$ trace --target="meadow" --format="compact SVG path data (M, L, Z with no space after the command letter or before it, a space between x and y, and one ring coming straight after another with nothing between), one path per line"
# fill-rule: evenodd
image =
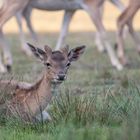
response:
M98 52L93 40L94 36L94 32L79 32L75 33L71 33L66 42L70 45L71 48L85 43L87 47L84 54L81 58L79 62L73 63L68 75L67 79L61 86L57 96L53 98L49 111L54 121L44 123L34 124L24 124L19 121L10 119L4 120L0 116L0 140L47 140L87 140L139 140L140 134L140 71L140 57L135 50L134 45L129 36L127 36L126 45L126 54L130 61L130 65L120 72L111 66L109 59L106 53L101 54ZM33 82L39 75L42 70L43 65L38 62L35 57L29 58L22 53L20 49L20 44L16 34L7 34L9 42L13 46L11 48L14 60L13 70L11 74L0 75L5 79L10 77L14 77L14 79L21 79L24 81ZM45 34L39 34L40 42L43 44L52 44L51 47L55 46L58 33L47 33ZM113 47L115 40L115 32L108 32Z

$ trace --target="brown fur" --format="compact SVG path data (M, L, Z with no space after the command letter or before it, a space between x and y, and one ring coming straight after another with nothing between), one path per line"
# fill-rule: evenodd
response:
M63 49L60 51L56 51L52 52L51 48L47 46L46 45L44 50L37 48L30 44L28 44L35 55L37 57L44 63L45 67L45 69L43 73L43 76L39 78L40 79L33 84L25 83L26 82L7 81L0 81L0 86L6 87L7 90L7 86L15 92L9 92L10 96L11 94L11 99L5 101L7 102L1 106L6 110L6 114L9 116L15 116L20 118L25 121L34 121L36 116L42 112L47 106L51 100L52 96L52 84L53 86L54 87L60 85L60 84L64 79L59 80L59 76L65 76L69 67L70 66L66 65L72 61L76 61L79 57L84 51L85 46L81 46L74 49L72 49L68 54L68 48Z

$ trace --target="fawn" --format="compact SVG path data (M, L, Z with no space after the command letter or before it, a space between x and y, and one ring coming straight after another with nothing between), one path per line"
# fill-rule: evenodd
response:
M73 49L72 48L69 52L69 47L67 46L56 51L52 51L50 47L46 45L43 50L39 48L37 48L32 45L28 43L29 46L34 55L38 58L44 63L45 69L43 73L43 76L39 78L40 79L33 84L31 84L22 82L10 81L11 82L7 81L0 80L0 85L6 86L4 85L8 84L10 88L15 89L12 98L4 103L3 106L6 111L6 114L9 116L14 115L12 116L17 116L23 120L29 122L27 121L33 122L37 120L41 121L42 118L44 120L51 119L49 115L46 111L44 111L47 106L50 102L53 95L52 93L52 89L58 87L66 78L67 72L70 66L72 61L77 61L78 59L85 50L85 46L80 46Z

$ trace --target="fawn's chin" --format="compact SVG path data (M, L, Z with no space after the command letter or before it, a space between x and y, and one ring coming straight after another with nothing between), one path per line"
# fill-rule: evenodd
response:
M54 79L52 81L53 84L60 84L65 80L60 80Z

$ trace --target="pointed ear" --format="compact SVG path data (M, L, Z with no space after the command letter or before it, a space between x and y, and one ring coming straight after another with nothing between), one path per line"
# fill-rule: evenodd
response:
M64 46L66 47L60 48L60 50L67 58L69 51L69 45Z
M68 57L69 61L77 61L81 55L82 54L84 53L85 49L86 46L82 45L84 46L80 46L73 49L69 52Z
M41 60L45 60L43 59L47 56L45 52L45 51L42 50L42 49L34 47L34 46L29 43L27 43L27 44L30 48L34 55Z

